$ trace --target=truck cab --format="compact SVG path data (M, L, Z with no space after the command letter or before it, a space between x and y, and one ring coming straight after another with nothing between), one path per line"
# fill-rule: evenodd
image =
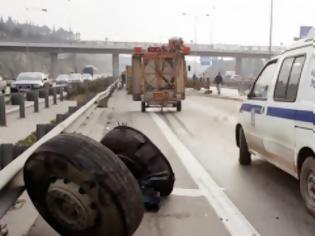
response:
M239 149L239 162L243 165L249 165L251 162L251 156L253 155L261 157L298 179L300 183L300 191L306 207L311 214L315 216L315 161L314 157L315 145L314 137L315 107L315 39L309 38L297 42L280 55L273 58L266 64L258 76L251 89L247 99L243 103L240 108L239 121L236 127L236 142Z

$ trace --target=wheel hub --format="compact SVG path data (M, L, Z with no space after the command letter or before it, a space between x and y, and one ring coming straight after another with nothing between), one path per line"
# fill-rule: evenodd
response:
M313 202L315 202L315 177L314 172L311 172L308 177L307 185L308 193Z
M51 183L49 187L47 192L46 199L47 207L53 218L59 223L65 227L71 230L75 230L80 231L84 230L94 225L96 220L97 215L97 211L95 205L88 195L80 186L75 183L71 182L61 179L57 179L56 181Z

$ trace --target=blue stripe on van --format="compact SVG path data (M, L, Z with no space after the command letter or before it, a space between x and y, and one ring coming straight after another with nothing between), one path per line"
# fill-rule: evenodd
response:
M277 117L280 118L294 120L298 121L307 122L315 124L315 115L313 111L301 110L292 109L276 107L268 107L267 110L267 116ZM253 108L257 114L261 114L262 108L262 106L260 105L244 103L241 107L240 111L252 112Z
M275 107L268 107L267 112L267 116L269 116L287 119L305 122L308 122L313 123L315 117L313 111L299 110L283 108Z

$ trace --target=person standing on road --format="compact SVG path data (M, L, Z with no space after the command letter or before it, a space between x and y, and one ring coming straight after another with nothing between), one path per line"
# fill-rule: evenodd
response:
M223 79L220 72L219 72L216 77L215 76L214 82L216 85L218 95L222 94L221 93L221 85L223 85Z

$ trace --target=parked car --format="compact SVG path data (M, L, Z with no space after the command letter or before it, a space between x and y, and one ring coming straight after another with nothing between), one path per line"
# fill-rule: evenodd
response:
M82 75L78 73L71 73L69 77L69 83L81 83L83 82Z
M38 89L51 86L51 83L46 74L39 72L22 72L17 77L15 82L11 83L11 92L26 91L36 89Z
M6 90L7 84L8 83L4 80L3 79L0 75L0 93L1 91L4 95Z
M92 75L85 73L86 74L82 74L82 77L83 81L92 81L93 79Z
M67 74L61 74L57 76L56 80L56 84L59 85L67 85L69 82L70 76Z
M239 121L236 127L236 142L239 149L239 161L241 165L249 165L251 162L251 155L256 155L264 158L271 163L298 179L300 187L300 192L308 211L315 217L315 135L314 131L315 113L315 58L314 56L315 50L312 43L313 39L305 39L288 48L285 52L269 61L262 70L251 89L247 100L245 100L240 109Z

